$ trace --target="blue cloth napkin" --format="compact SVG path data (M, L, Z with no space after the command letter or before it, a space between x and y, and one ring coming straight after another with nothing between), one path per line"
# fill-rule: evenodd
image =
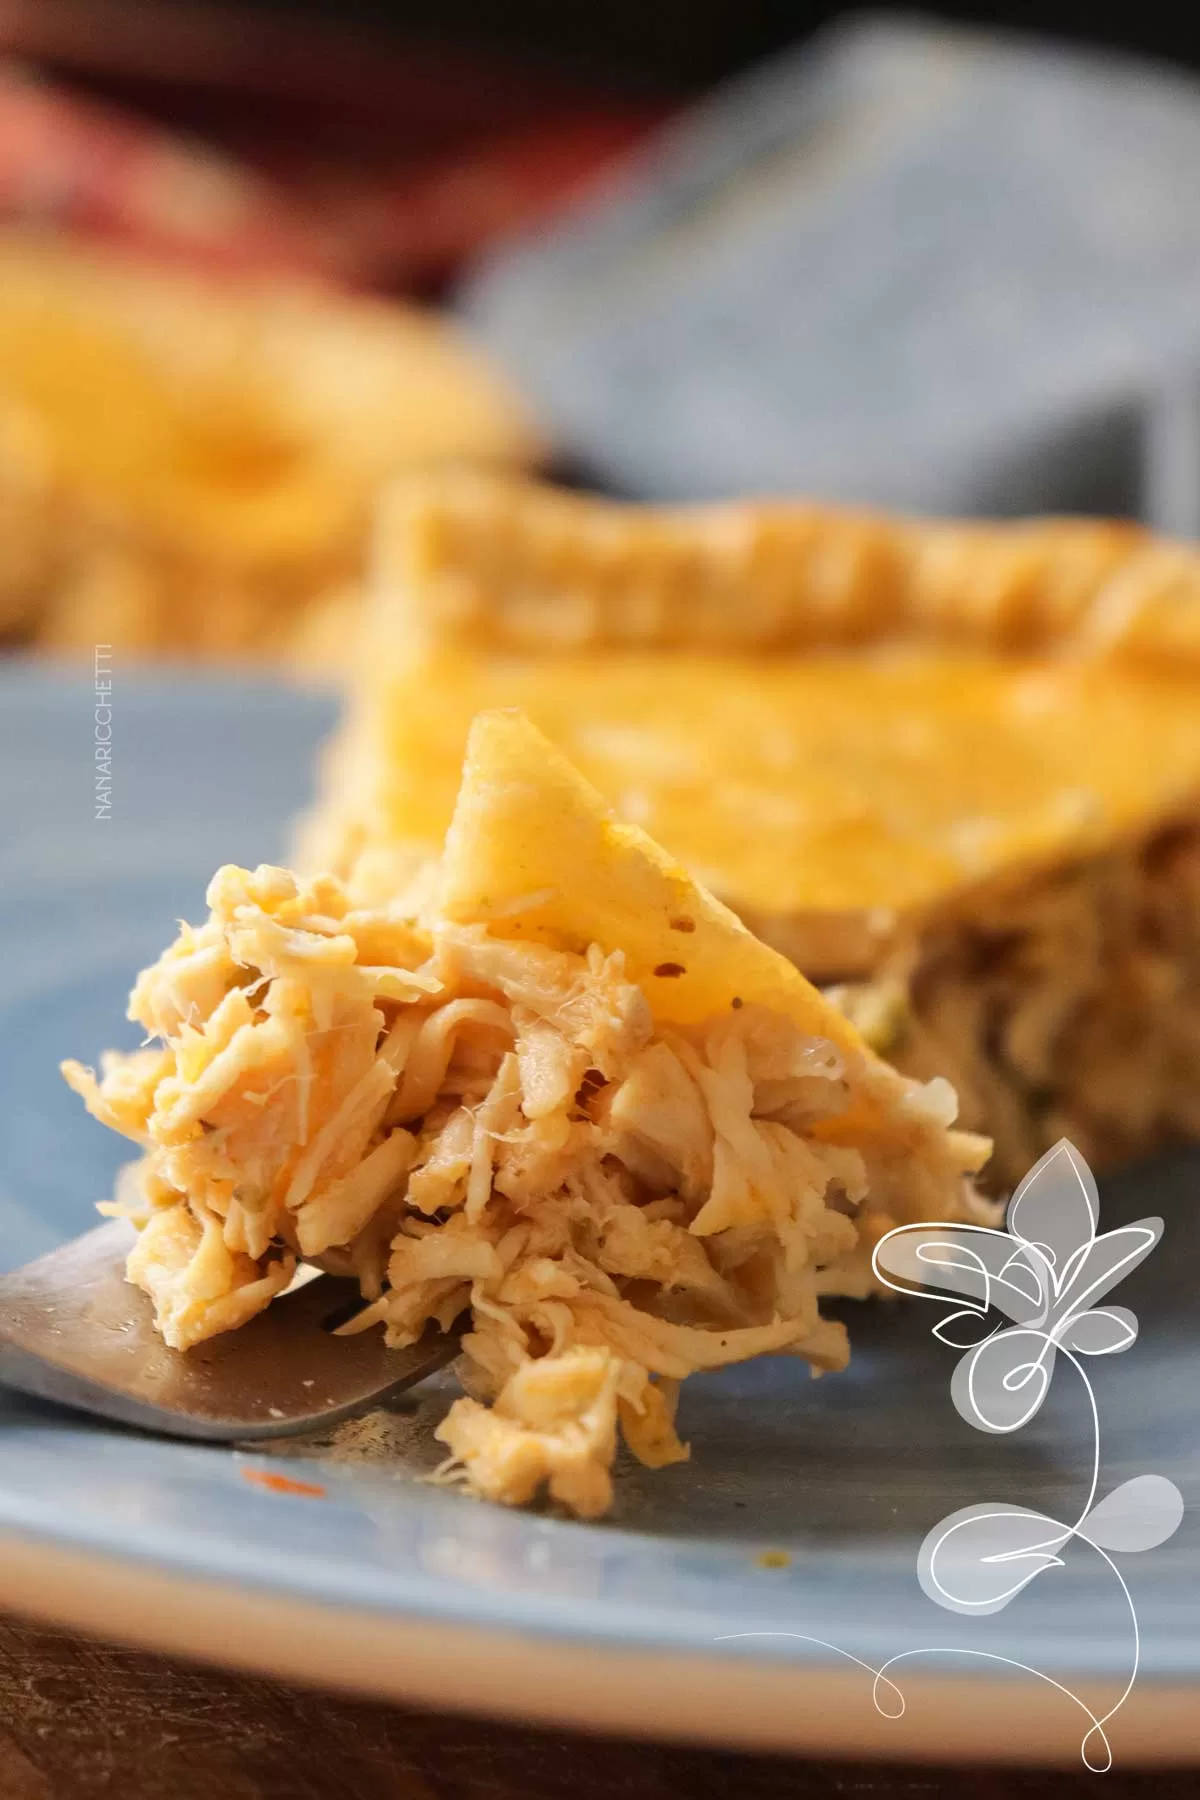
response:
M591 479L615 491L663 500L791 491L922 510L990 514L1068 510L1139 514L1182 534L1200 531L1200 244L1200 84L1178 73L1098 53L903 19L867 18L842 27L718 91L665 133L598 197L542 237L509 246L476 271L460 298L468 320L539 403L564 453Z

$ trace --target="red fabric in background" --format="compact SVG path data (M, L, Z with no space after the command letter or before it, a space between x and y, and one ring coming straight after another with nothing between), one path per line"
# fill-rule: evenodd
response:
M292 207L274 185L228 159L94 103L84 103L10 66L0 68L0 216L40 225L55 225L203 266L233 270L276 269L326 277L342 273L342 249L324 241L318 217Z
M294 272L339 283L411 291L435 290L484 245L508 232L530 228L568 202L665 115L666 106L596 93L569 80L443 46L397 43L315 22L172 0L0 0L0 216L62 226L210 269Z

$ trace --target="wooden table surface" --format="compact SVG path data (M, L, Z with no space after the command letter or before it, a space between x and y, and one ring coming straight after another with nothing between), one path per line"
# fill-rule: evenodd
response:
M983 1800L1076 1800L1101 1790L1111 1800L1193 1800L1200 1788L1197 1773L1116 1771L1105 1776L821 1763L635 1744L466 1720L306 1691L252 1677L224 1673L81 1639L0 1615L0 1800L357 1800L678 1800Z

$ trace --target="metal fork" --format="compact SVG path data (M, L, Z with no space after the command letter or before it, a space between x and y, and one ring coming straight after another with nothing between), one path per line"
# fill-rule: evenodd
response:
M339 1338L332 1331L361 1300L356 1284L323 1275L287 1292L242 1328L213 1338L184 1353L168 1347L154 1328L150 1301L123 1276L133 1232L123 1220L102 1225L0 1280L0 1384L107 1419L177 1437L212 1441L293 1436L353 1416L409 1388L446 1364L459 1352L459 1333L431 1329L410 1349L388 1350L379 1329Z

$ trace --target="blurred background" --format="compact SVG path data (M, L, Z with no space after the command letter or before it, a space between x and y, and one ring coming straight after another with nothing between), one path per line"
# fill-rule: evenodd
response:
M871 505L988 515L1052 511L1112 512L1190 537L1200 529L1200 23L1196 8L966 0L913 14L771 0L389 0L0 0L0 632L6 645L69 654L105 642L131 655L252 658L328 672L342 656L362 588L375 495L396 475L445 460L483 462L633 498L670 501L801 492Z

